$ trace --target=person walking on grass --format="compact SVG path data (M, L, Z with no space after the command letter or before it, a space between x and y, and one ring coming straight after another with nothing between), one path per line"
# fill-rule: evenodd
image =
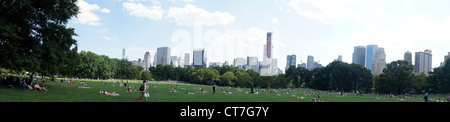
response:
M145 98L147 102L148 93L147 95L146 92L146 88L147 90L146 85L146 80L144 80L142 86L141 84L139 91L140 89L141 95L138 100L139 102L142 98L146 97ZM146 94L147 96L145 96Z
M216 88L215 83L212 88L213 90L213 96L215 96L215 90Z

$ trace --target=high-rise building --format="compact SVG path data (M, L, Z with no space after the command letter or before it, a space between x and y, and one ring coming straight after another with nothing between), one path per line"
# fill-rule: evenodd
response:
M212 68L217 66L222 67L223 63L221 62L209 62L209 68Z
M386 55L384 51L384 48L378 47L376 51L376 53L373 59L372 66L372 73L373 75L377 75L381 74L383 70L386 66Z
M412 53L410 51L406 51L408 52L405 52L404 56L404 60L410 62L408 63L412 65Z
M251 69L257 72L259 72L259 64L258 57L249 57L251 56L247 57L247 63L244 67L244 69L249 70L247 69Z
M226 60L223 64L223 66L230 66L229 62L227 61Z
M415 73L422 73L429 74L432 68L432 54L431 50L428 50L428 49L423 52L416 52L415 55Z
M258 57L249 57L251 56L247 57L247 65L258 65Z
M156 61L157 65L170 65L171 58L170 55L171 54L170 49L169 47L160 47L158 48L157 49L157 55L156 59L157 59Z
M352 63L359 64L362 66L365 66L365 61L366 47L362 46L355 46L354 49L354 51L352 59L353 60Z
M171 65L174 67L178 67L179 65L178 61L178 57L176 56L171 56L170 66Z
M122 52L122 59L126 59L126 49L124 48Z
M235 67L239 67L241 70L244 66L245 65L247 64L247 60L243 58L235 58L233 62L233 63Z
M185 53L184 58L184 67L187 68L188 66L192 66L190 62L190 54L189 53Z
M271 76L279 74L279 72L275 70L278 69L276 63L277 63L276 59L273 59L273 54L272 37L272 32L268 32L267 35L267 44L264 45L263 55L263 59L261 63L260 61L260 75L263 76Z
M311 70L316 69L314 68L319 68L323 67L322 64L321 64L318 62L314 62L314 65Z
M266 44L267 48L266 46L267 50L266 49L267 54L266 52L268 58L272 58L272 52L273 54L272 49L272 32L268 32L267 35L267 46Z
M339 57L333 61L338 61L342 62L342 56L340 54Z
M149 70L149 68L151 65L150 59L151 61L150 57L150 55L151 57L150 52L147 51L144 56L143 64L144 62L143 66L144 64L144 70Z
M208 66L207 61L207 57L206 50L204 49L197 49L193 51L193 67L198 66L202 66L206 68Z
M366 61L365 63L365 67L368 69L372 69L372 65L373 59L376 53L378 46L376 45L367 45L366 55L365 58L366 58L365 61Z
M448 55L444 56L444 65L449 58L450 60L450 52L448 52Z
M156 67L157 65L157 52L154 53L154 57L153 66Z
M303 64L298 64L297 67L301 67L306 68L307 64L306 66L306 63L301 63Z
M312 56L308 56L307 61L307 69L311 70L314 69L314 57Z
M287 55L287 58L286 63L287 61L286 68L287 68L291 66L295 66L296 64L296 55L294 54L290 55Z

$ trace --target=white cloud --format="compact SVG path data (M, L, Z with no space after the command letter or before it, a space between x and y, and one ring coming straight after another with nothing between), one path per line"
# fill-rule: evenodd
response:
M137 3L125 2L123 3L123 7L128 11L129 11L131 16L134 16L148 18L154 20L161 20L164 11L159 4L157 7L155 4L156 4L160 3L156 1L157 2L152 2L154 3L154 6L145 6L141 3Z
M107 36L103 36L104 39L109 41L110 39L111 41L111 38Z
M279 19L277 18L272 18L272 21L271 22L275 24L278 24L279 23Z
M201 23L203 25L226 25L231 23L235 21L235 16L232 15L226 12L217 12L219 11L213 12L209 12L203 9L195 7L194 5L188 4L183 8L173 7L169 8L168 14L168 18L174 18L178 25L193 26L197 23Z
M110 10L105 8L104 8L100 10L102 11L100 12L106 13L110 13Z
M181 0L184 2L195 2L195 0ZM166 0L171 2L174 3L176 1L182 1L180 0Z
M78 5L80 9L80 13L78 14L76 20L75 18L75 23L85 24L94 25L94 26L102 24L100 23L100 19L95 13L94 15L93 11L99 11L105 13L109 13L109 9L104 8L102 9L96 4L90 4L84 1L84 0L81 0L77 1L77 7Z
M359 14L354 10L350 7L360 4L358 0L291 0L288 4L288 6L295 10L298 14L307 18L310 19L323 21L327 19L342 19L346 18L351 19L355 19L357 20L362 19L362 15Z

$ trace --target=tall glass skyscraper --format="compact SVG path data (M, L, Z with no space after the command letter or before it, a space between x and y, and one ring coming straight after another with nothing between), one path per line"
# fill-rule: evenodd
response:
M377 45L367 45L366 55L366 59L365 66L366 68L371 70L372 68L372 63L378 47Z
M293 66L297 65L296 64L296 55L294 54L290 55L287 55L287 59L286 63L287 61L286 67Z
M354 49L354 51L352 59L352 63L359 64L362 66L365 66L365 62L366 48L365 46L355 46Z
M203 47L202 49L195 49L193 52L193 64L194 68L196 66L204 66L206 68L208 66L207 62L206 51Z
M408 61L410 65L411 64L412 66L412 53L410 51L406 51L408 52L405 52L404 56L404 60Z
M157 48L157 55L156 53L157 57L155 58L156 60L156 64L159 65L170 65L171 58L170 56L171 52L170 54L170 48L168 47L161 47Z

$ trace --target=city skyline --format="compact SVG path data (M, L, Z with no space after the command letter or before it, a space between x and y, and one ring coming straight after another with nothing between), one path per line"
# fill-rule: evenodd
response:
M442 57L447 54L448 50L445 45L450 45L450 37L445 35L450 32L450 13L441 13L448 10L449 1L442 0L432 1L418 1L414 0L396 1L326 1L320 2L297 0L288 0L284 1L274 0L234 0L220 1L221 5L214 1L195 0L183 1L159 0L113 0L107 1L79 0L80 12L77 17L69 21L68 26L73 27L78 35L74 38L78 40L78 51L85 50L115 58L121 58L121 49L126 49L126 56L130 60L143 59L142 54L146 52L155 53L158 47L171 47L173 56L182 56L186 53L192 53L192 49L203 47L208 50L210 62L232 62L234 58L251 56L258 57L259 62L263 60L262 52L267 32L273 32L273 57L278 60L277 68L284 69L286 60L285 56L289 54L296 54L298 64L307 59L307 55L312 55L325 66L334 60L337 55L342 55L342 61L352 63L352 47L359 45L366 45L375 44L385 49L387 63L397 60L402 60L405 51L417 52L426 49L433 49L432 67L438 67L442 61ZM202 41L200 45L188 43ZM195 24L200 22L202 26L199 27ZM184 12L190 9L192 13Z

